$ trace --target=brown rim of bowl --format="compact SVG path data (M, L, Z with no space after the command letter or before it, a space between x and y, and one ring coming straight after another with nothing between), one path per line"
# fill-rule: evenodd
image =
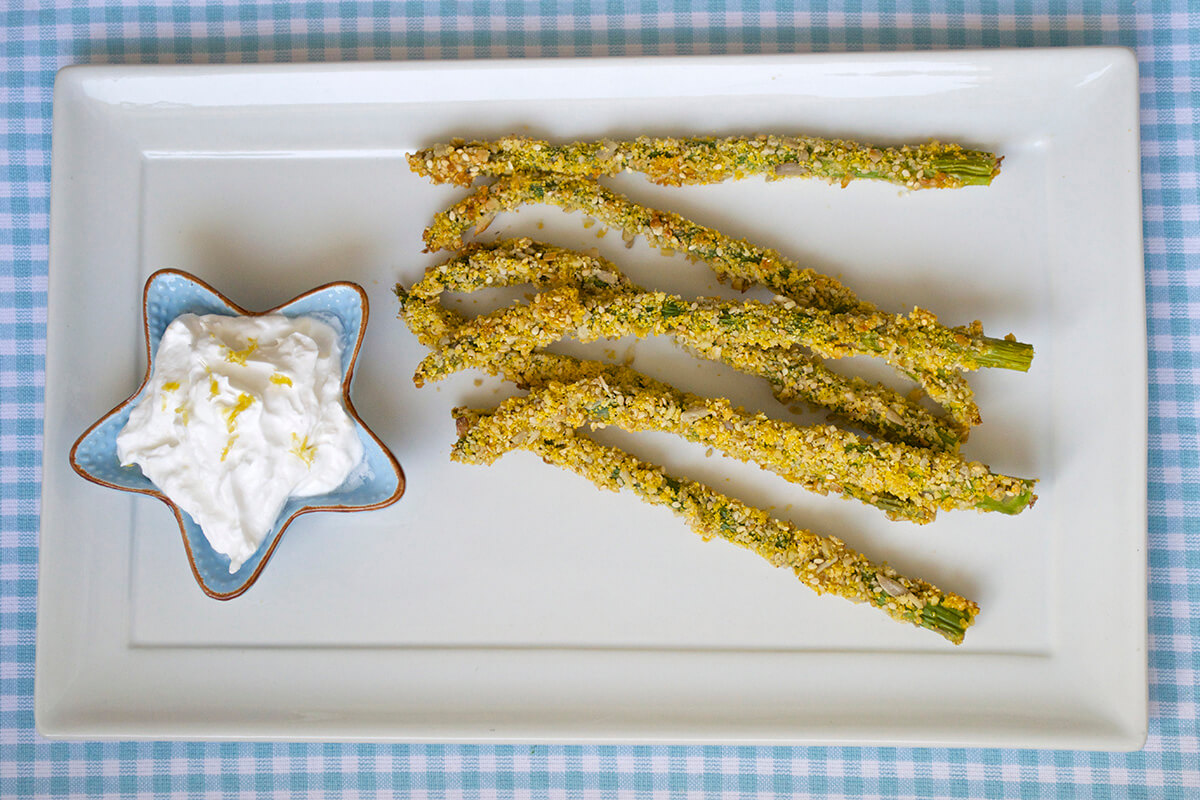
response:
M89 481L112 489L156 497L170 508L176 519L192 573L203 592L215 600L230 600L244 593L256 582L291 523L304 514L321 511L346 513L384 508L397 502L405 493L406 481L403 469L389 448L358 415L350 396L350 386L369 318L369 302L365 290L358 284L347 281L330 282L309 290L283 303L263 311L253 311L243 308L207 282L188 272L172 268L156 270L147 280L143 288L143 332L147 356L146 373L137 389L126 399L104 414L81 434L72 446L69 455L70 464L77 474ZM181 510L176 503L157 489L137 489L120 486L90 475L82 469L76 458L79 445L101 423L128 405L139 395L152 376L153 355L151 351L148 315L148 298L150 286L157 278L167 275L176 275L193 282L211 292L241 316L265 316L312 295L336 287L350 287L360 296L362 317L342 382L342 398L347 412L361 428L379 447L394 469L398 482L397 489L392 495L377 503L361 506L331 505L301 507L285 520L251 576L237 589L228 593L215 592L206 585L200 575L187 536Z

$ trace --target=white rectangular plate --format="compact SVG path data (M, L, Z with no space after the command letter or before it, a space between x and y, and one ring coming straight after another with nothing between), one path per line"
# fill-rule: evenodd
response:
M83 67L64 70L55 87L44 480L37 646L36 718L43 734L72 737L925 743L1121 749L1139 747L1145 734L1145 352L1135 60L1121 49L778 57L239 67ZM638 200L678 211L826 270L889 310L926 306L952 325L980 318L994 335L1012 332L1038 349L1029 374L988 370L972 378L985 419L964 452L1002 472L1040 477L1038 506L1017 517L950 512L928 527L887 522L875 509L806 493L772 475L664 436L603 436L643 455L980 602L982 613L961 648L840 599L814 596L788 573L724 542L704 543L666 510L606 492L518 452L485 469L450 463L453 405L492 406L512 390L471 373L417 391L408 379L424 351L395 315L394 282L411 283L445 255L422 253L422 227L465 190L431 185L408 171L403 154L451 136L490 137L513 132L566 140L653 134L816 133L888 144L944 139L1003 153L1003 172L991 187L909 193L888 184L749 179L710 187L660 188L632 174L612 182ZM145 367L140 330L141 285L156 268L191 270L247 308L269 308L327 280L354 279L368 290L373 312L356 378L356 407L406 467L408 496L384 512L306 516L292 526L257 586L228 604L207 599L192 580L171 514L158 502L89 485L69 470L67 450L86 426L134 390ZM691 295L723 292L707 269L621 240L556 209L531 207L500 217L485 236L523 234L574 247L596 247L642 284ZM689 389L789 417L760 382L692 359L663 341L576 347L634 355L636 366Z

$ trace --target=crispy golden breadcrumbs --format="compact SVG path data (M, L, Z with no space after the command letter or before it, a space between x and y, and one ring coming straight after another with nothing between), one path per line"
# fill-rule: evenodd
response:
M678 342L700 356L767 379L778 399L785 404L801 402L829 409L839 417L885 439L938 449L954 449L965 435L965 428L933 415L912 400L880 384L873 384L856 377L839 375L817 358L791 346L765 348L720 341L678 326L672 332ZM409 291L413 296L433 300L446 291L471 292L486 288L530 283L540 288L621 289L634 292L644 291L630 282L615 264L599 257L523 238L468 245L462 253L432 268Z
M706 540L719 537L756 553L777 567L791 568L800 581L819 594L832 594L857 603L865 603L880 609L895 620L933 630L955 644L962 642L966 629L972 625L980 609L975 603L924 581L903 576L886 564L875 564L834 537L818 535L778 519L694 481L674 477L615 448L605 447L562 426L544 430L532 430L511 445L536 453L548 463L576 472L600 487L615 491L629 489L649 503L665 506L685 518L696 533ZM487 418L487 413L455 409L457 428L463 436L470 436L472 429Z
M767 178L814 177L845 186L854 179L883 180L913 189L958 188L967 185L987 185L999 173L1001 159L991 152L964 149L956 144L931 143L880 148L845 140L800 136L759 135L752 137L641 137L628 141L601 140L560 145L520 136L509 136L491 141L453 141L432 146L407 156L411 170L436 182L469 185L477 176L500 176L523 172L545 172L591 178L628 171L644 173L651 181L664 185L706 184L764 174Z
M514 174L482 187L446 211L438 214L423 235L428 249L461 249L464 235L471 229L484 230L496 214L529 203L549 203L570 211L579 210L607 225L621 229L628 243L641 234L653 246L707 263L721 280L732 280L735 285L761 284L802 307L824 309L833 312L855 311L868 314L876 311L875 306L859 299L853 292L832 278L800 266L774 251L732 238L676 214L645 207L590 180L543 174ZM927 373L915 367L908 371L964 430L980 422L980 415L964 377L950 369ZM1029 344L988 338L988 351L981 355L992 366L1027 370L1033 353ZM983 337L978 321L958 330L968 337ZM940 328L934 316L925 312L928 324Z
M992 473L987 466L950 453L866 439L831 425L799 426L736 408L726 399L710 399L679 391L629 370L610 381L603 374L569 383L551 382L525 397L509 399L454 446L454 458L475 463L490 463L534 429L611 425L633 432L653 430L672 433L777 473L789 481L821 494L836 492L885 509L891 517L925 523L933 520L939 510L972 509L1018 513L1034 502L1033 481Z

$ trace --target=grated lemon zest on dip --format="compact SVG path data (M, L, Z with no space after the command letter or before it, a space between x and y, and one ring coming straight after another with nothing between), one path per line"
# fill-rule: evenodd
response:
M239 395L235 405L225 411L228 430L231 434L235 432L237 423L236 420L239 415L253 404L256 399L252 396L244 392Z
M301 460L311 469L316 453L317 448L315 444L309 444L307 435L301 439L296 433L292 433L293 446L289 452Z
M225 355L225 359L230 363L245 366L247 358L257 350L258 346L256 338L248 337L246 347L239 350L228 349Z

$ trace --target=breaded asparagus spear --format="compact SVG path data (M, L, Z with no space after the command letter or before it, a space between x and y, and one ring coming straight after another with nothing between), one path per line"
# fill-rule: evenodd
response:
M835 358L861 354L878 355L898 367L926 372L993 367L1028 369L1022 350L999 347L985 337L970 336L970 331L946 329L918 309L909 318L877 312L866 314L833 314L816 308L790 308L753 301L727 301L706 297L691 301L662 292L632 292L621 289L582 290L563 286L536 294L529 304L513 306L475 318L454 332L441 347L422 361L417 373L424 380L467 367L482 367L493 350L531 351L570 335L583 342L632 335L644 337L686 331L690 337L716 345L729 344L766 348L808 347L821 356Z
M492 358L484 368L493 374L501 375L521 388L540 388L556 383L568 383L600 377L610 385L626 387L634 391L649 390L665 393L676 392L673 388L627 367L607 364L598 361L578 359L568 355L540 352L503 351L492 354ZM401 317L423 345L434 348L467 320L463 316L430 300L421 299L410 294L398 284L395 291L400 302ZM914 504L883 495L872 497L860 496L856 498L877 506L894 519L922 520L928 517L928 511Z
M727 401L707 399L681 391L629 368L550 353L499 351L486 367L523 386L533 388L540 403L553 402L554 411L540 411L538 416L578 425L590 422L608 422L632 429L654 426L712 446L744 460L751 460L819 493L838 492L883 509L892 519L907 519L920 523L931 521L939 509L967 508L1016 514L1034 502L1033 481L992 474L984 465L968 462L959 456L912 446L870 442L833 426L797 426L731 408ZM402 317L422 342L434 347L465 319L430 300L416 298L397 285ZM584 403L585 396L563 396L562 390L547 395L546 388L568 384L581 387L596 379L606 394L605 400ZM608 409L609 419L599 419L601 405ZM642 413L626 419L626 410L640 409ZM503 443L491 442L492 451L498 454ZM534 402L527 398L508 402L515 405ZM508 423L519 427L528 423L523 419ZM634 398L625 403L613 398Z
M908 398L880 384L873 384L856 377L846 377L827 368L821 361L794 348L759 348L726 343L719 345L701 337L689 336L685 328L673 331L677 340L700 356L767 379L779 401L787 404L799 401L828 408L842 418L888 440L941 449L952 449L958 445L962 431L946 420L939 419ZM606 259L522 238L469 245L462 253L430 269L409 291L416 297L435 299L444 291L471 292L484 288L531 283L542 288L573 286L581 288L640 290L625 277L616 266Z
M614 175L627 170L644 173L652 182L664 185L704 184L762 174L771 179L796 176L821 178L844 186L854 179L882 180L916 189L986 185L999 173L1001 159L992 153L938 143L881 148L845 140L798 136L761 135L753 137L697 137L663 138L640 137L630 141L605 140L558 145L526 137L508 136L496 140L440 143L407 156L411 170L438 182L468 186L476 176L500 176L523 172L548 172L579 177Z
M627 487L649 503L665 506L680 514L704 540L720 537L756 553L775 566L791 568L802 583L820 594L828 593L879 608L896 620L935 631L953 643L960 644L979 611L977 605L956 594L944 591L924 581L905 577L887 565L873 563L835 537L821 536L769 516L765 512L723 495L698 482L672 477L660 468L641 461L617 449L602 446L591 439L561 428L540 431L531 428L514 446L534 452L547 462L575 472L602 488L617 491ZM472 429L487 418L484 413L458 409L454 410L460 436L469 436Z
M879 383L871 383L857 376L846 376L829 369L820 359L793 348L760 348L736 344L714 345L693 341L676 333L676 339L702 357L723 362L734 368L767 379L775 397L787 407L799 402L829 409L836 416L885 440L938 450L954 451L967 436L967 428L956 420L936 416L911 399Z
M795 264L773 250L757 247L743 240L737 240L675 214L644 207L590 180L547 175L516 174L478 188L473 194L436 216L424 233L427 249L462 249L464 236L472 227L481 232L496 214L529 203L548 203L568 210L582 210L607 225L621 229L627 242L642 233L650 244L666 251L682 251L689 259L706 261L721 280L730 279L743 286L759 283L805 307L817 307L835 311L875 311L874 305L861 300L836 280ZM980 422L980 415L964 377L951 371L933 375L915 374L924 389L965 429ZM1032 357L1032 346L1010 342L1012 351L1020 351L1027 360ZM974 333L982 334L977 322L968 327Z
M454 447L454 459L488 464L532 430L553 426L613 425L632 432L653 430L671 433L714 448L743 461L752 462L812 491L842 493L888 510L898 501L904 504L901 512L889 514L922 523L932 521L939 510L973 509L1015 514L1034 503L1033 481L992 473L987 466L949 453L865 439L830 425L799 426L737 409L726 399L709 399L679 391L653 380L628 380L622 375L611 384L603 375L566 384L554 382L523 397L509 399Z
M706 262L721 279L737 279L746 285L762 284L802 305L835 311L872 311L876 309L834 279L798 265L776 252L730 237L674 213L647 208L590 180L546 174L521 174L503 177L489 185L479 186L472 194L435 216L423 235L428 250L461 250L465 236L473 227L480 233L496 214L531 203L553 204L569 211L579 210L611 227L621 229L628 242L641 233L654 247L683 253L691 259Z

